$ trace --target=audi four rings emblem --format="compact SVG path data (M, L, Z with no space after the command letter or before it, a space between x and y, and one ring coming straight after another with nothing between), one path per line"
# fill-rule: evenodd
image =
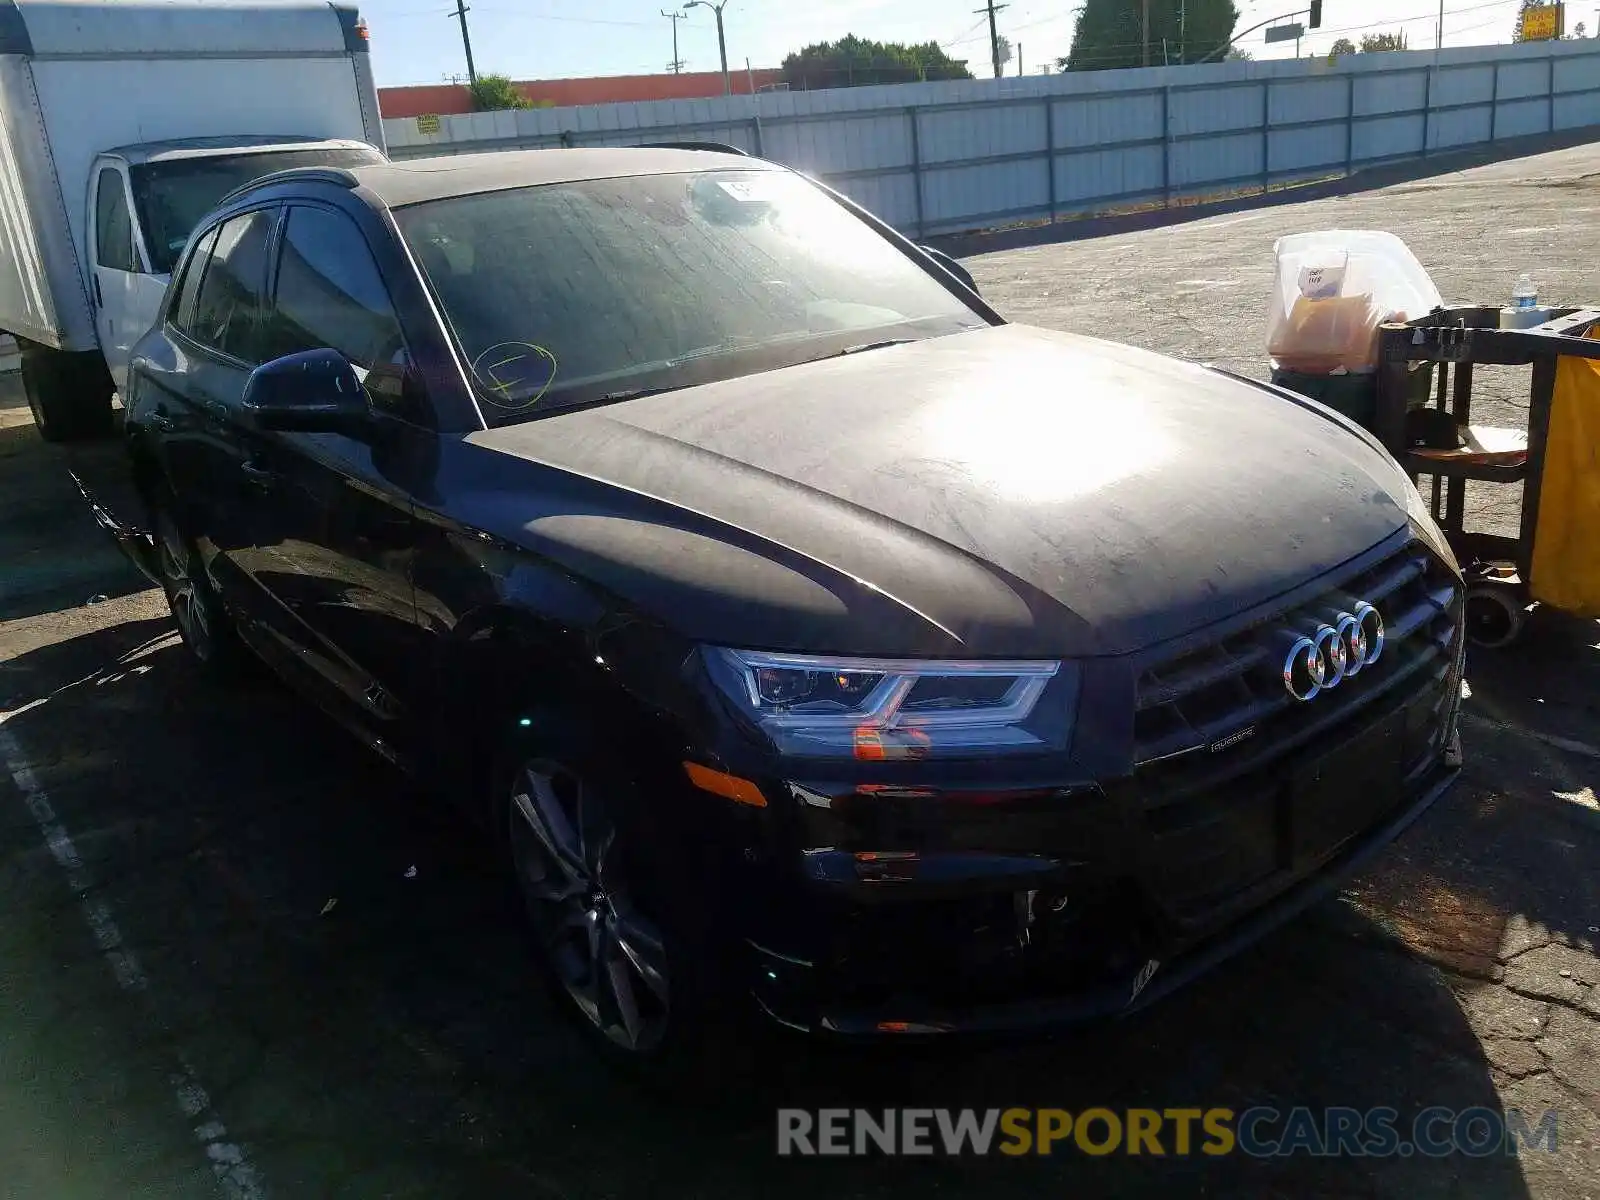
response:
M1308 702L1378 661L1384 648L1385 635L1382 617L1370 603L1359 602L1348 611L1338 612L1309 632L1296 635L1290 645L1283 662L1283 682L1288 691L1297 701Z

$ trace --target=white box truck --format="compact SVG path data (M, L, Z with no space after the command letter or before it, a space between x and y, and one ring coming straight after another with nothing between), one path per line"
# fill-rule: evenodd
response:
M236 3L191 0L0 0L0 329L18 339L24 388L41 434L54 441L102 436L112 428L112 392L124 382L131 347L152 325L173 264L197 222L229 191L273 170L305 165L351 165L381 157L384 147L366 28L355 9L340 3Z

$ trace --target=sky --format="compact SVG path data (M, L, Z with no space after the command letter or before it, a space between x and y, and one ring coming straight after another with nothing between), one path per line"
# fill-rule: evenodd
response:
M648 0L469 0L469 23L477 69L523 79L662 72L672 59L672 23L661 11L682 5ZM790 50L850 33L876 40L939 42L953 57L970 59L975 75L988 76L987 18L977 11L978 0L726 0L724 15L730 67L776 66ZM371 29L375 71L380 86L438 82L466 74L459 33L449 0L356 0ZM1359 41L1360 32L1405 28L1412 49L1432 48L1439 6L1436 0L1324 0L1323 27L1304 38L1300 53L1324 53L1340 35ZM1022 48L1022 69L1033 74L1068 51L1077 0L1013 0L998 16L999 30ZM1519 0L1445 0L1444 45L1449 46L1509 42ZM710 8L695 7L676 26L685 70L718 70L715 22ZM1307 0L1237 0L1240 30L1293 9ZM1238 42L1259 59L1294 55L1294 41L1267 45L1256 31ZM1568 31L1581 19L1590 35L1597 29L1598 0L1592 8L1568 7Z

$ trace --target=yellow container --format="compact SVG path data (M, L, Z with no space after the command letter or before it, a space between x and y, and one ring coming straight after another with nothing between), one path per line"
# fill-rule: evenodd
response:
M1600 617L1600 361L1563 356L1558 363L1552 402L1529 587L1532 598L1585 619Z

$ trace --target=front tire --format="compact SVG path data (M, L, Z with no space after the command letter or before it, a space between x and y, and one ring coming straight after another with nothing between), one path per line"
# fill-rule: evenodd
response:
M21 375L30 410L42 438L51 442L75 442L109 437L114 432L113 385L104 361L98 353L70 353L30 344L21 348Z
M661 1048L673 1020L671 974L666 940L659 925L642 907L599 784L558 760L531 758L518 763L510 785L507 835L515 877L533 933L556 984L587 1028L623 1055L648 1058Z
M752 1046L747 1010L737 1001L721 939L724 932L690 882L682 880L664 848L632 831L626 815L634 784L593 741L595 725L563 714L531 715L498 758L491 815L507 860L537 959L560 1006L609 1063L657 1082L692 1090L714 1056L724 1083Z

